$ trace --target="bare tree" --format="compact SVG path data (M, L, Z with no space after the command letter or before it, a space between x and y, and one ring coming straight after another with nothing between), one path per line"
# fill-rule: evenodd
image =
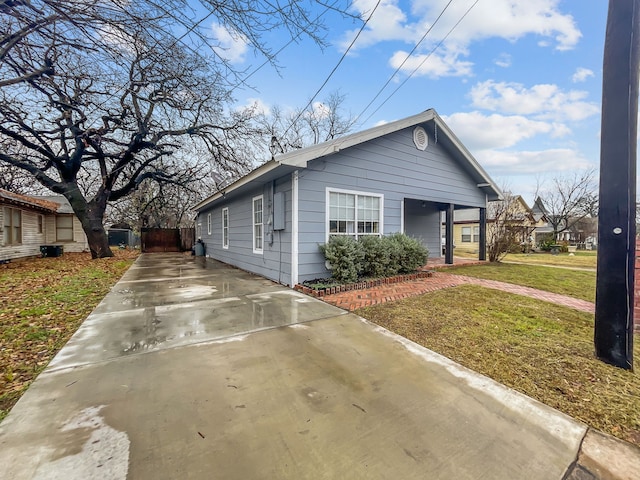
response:
M503 188L503 200L490 202L487 211L487 257L490 262L499 262L513 247L522 245L529 246L529 238L535 227L535 221L530 211L523 208L520 195L513 195Z
M337 91L331 93L324 101L313 103L307 110L300 109L285 113L280 106L273 107L269 114L263 114L260 118L260 124L266 135L263 142L270 141L275 137L279 151L282 153L331 140L350 132L356 120L354 116L343 111L343 106L346 96Z
M553 229L554 239L560 233L574 229L586 218L596 218L598 213L598 196L594 169L581 173L576 173L570 176L554 178L551 182L551 186L543 190L537 196L541 200L546 212L546 217L549 224Z
M242 155L244 142L258 133L252 122L253 110L231 111L229 91L241 80L241 74L225 61L202 23L206 19L214 20L276 64L276 60L261 36L267 29L285 27L295 37L304 34L322 43L322 26L309 20L309 0L272 3L267 0L234 0L222 2L200 0L208 14L201 18L188 0L161 0L157 2L84 0L33 0L28 2L0 0L0 162L23 170L48 189L65 196L83 225L93 258L111 255L102 221L108 204L125 198L145 183L186 185L202 174L184 153L201 152L215 171L238 176L248 170L252 161ZM172 32L180 30L187 32L178 39Z

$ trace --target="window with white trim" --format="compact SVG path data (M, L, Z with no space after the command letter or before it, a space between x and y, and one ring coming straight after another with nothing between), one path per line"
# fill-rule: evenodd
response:
M60 242L67 241L74 241L73 230L73 217L70 215L56 217L56 241Z
M363 235L380 235L382 231L382 195L368 194L366 193L328 190L328 221L327 230L330 235L348 235L357 238Z
M229 248L229 212L228 207L222 208L222 246L225 250Z
M462 242L465 243L470 243L471 241L471 227L462 227L461 230Z
M3 245L17 245L22 243L22 213L19 209L8 207L4 207L3 236Z
M39 214L37 218L37 233L39 234L43 234L44 232L44 216Z
M461 230L462 242L467 243L479 243L479 226L475 226L473 227L462 227Z
M261 195L253 198L253 250L254 253L263 254L263 196Z
M212 229L212 222L211 213L208 213L207 218L207 234L210 235L211 235Z

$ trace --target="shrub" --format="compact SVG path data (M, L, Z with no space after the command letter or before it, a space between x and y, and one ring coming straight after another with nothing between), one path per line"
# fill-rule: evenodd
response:
M358 239L363 252L363 259L361 276L366 277L371 277L376 278L391 275L388 273L394 269L391 266L391 253L386 237L370 236L364 236Z
M426 263L428 256L428 250L416 239L401 233L396 233L388 237L389 241L396 244L398 248L399 254L396 264L398 273L411 273L415 271Z
M361 272L364 254L360 245L354 238L347 236L337 235L331 237L325 245L321 245L320 248L326 259L331 265L333 278L338 281L344 283L351 283L357 281L360 270Z

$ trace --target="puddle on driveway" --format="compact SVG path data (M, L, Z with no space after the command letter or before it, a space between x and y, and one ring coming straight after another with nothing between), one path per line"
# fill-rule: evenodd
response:
M129 294L128 287L122 290L115 287L112 298L103 304L102 313L94 312L83 324L65 347L49 365L55 369L96 362L111 358L216 340L232 336L344 314L344 311L289 289L247 295L222 297L204 300L188 301L189 295L177 294L164 300L174 302L167 304L124 309L121 296ZM209 295L213 292L210 286L200 286L191 292ZM123 307L107 313L109 306Z

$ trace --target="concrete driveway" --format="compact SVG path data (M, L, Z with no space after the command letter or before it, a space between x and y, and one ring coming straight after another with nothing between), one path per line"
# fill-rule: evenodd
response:
M143 254L107 296L0 425L0 477L8 479L280 479L560 479L576 457L587 427L574 420L353 315L264 279L204 258L170 254Z

